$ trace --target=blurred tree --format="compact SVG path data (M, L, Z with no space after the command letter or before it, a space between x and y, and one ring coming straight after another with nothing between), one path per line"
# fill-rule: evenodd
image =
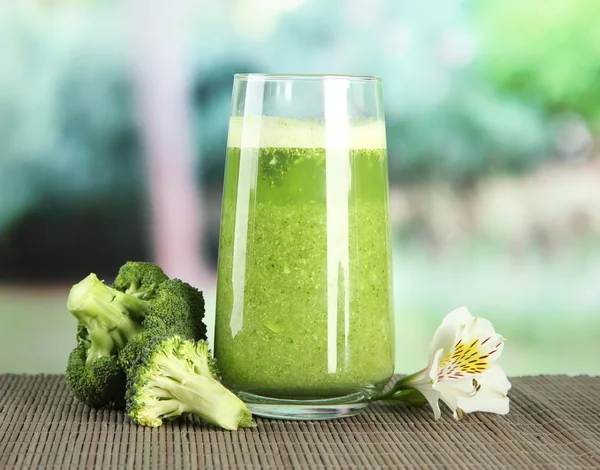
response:
M128 83L123 71L125 59L121 51L121 35L117 9L103 5L68 4L68 8L35 2L13 2L4 2L0 21L0 276L4 278L60 277L66 275L80 275L83 267L101 259L105 265L116 267L124 251L140 257L146 255L145 237L131 227L143 222L142 174L139 145L131 109ZM111 249L101 250L102 242Z
M600 75L600 3L596 0L554 0L550 2L542 0L489 0L485 2L470 2L482 47L482 65L494 84L501 90L537 103L551 113L576 112L586 119L596 132L600 131L600 94L597 89Z
M487 53L494 55L492 32L497 30L500 43L515 29L512 23L498 20L496 29L490 27L483 50L472 32L469 13L461 0L424 0L420 2L372 0L323 1L299 0L272 1L228 0L223 2L193 1L194 8L182 22L182 36L190 46L188 53L193 75L190 79L193 150L195 161L195 179L211 192L212 206L219 206L232 78L234 72L347 73L379 75L383 77L392 179L414 184L436 177L467 187L489 173L526 171L548 158L548 132L545 116L536 103L544 103L536 88L515 88L511 82L494 78L494 83L508 84L494 87L481 72L480 64L488 64ZM40 244L58 247L61 241L77 239L91 247L88 219L82 217L78 201L95 201L90 210L109 211L123 231L107 231L101 238L115 253L124 251L150 258L149 236L131 231L131 219L146 227L144 171L139 131L133 109L127 19L122 3L82 1L32 2L2 1L0 20L0 267L0 276L12 273L27 249L14 250L20 240L33 240L24 232L35 230ZM476 11L478 22L488 17L501 3L493 1L488 10ZM70 261L73 266L88 266L85 249ZM58 221L69 237L47 228ZM213 241L218 230L216 221L208 237ZM537 11L530 10L527 17L532 25ZM153 106L151 113L160 114L160 106Z
M379 75L383 78L391 171L392 179L417 184L434 177L469 185L477 179L494 172L521 172L532 168L549 157L549 130L543 114L527 100L494 90L479 71L478 62L477 38L471 33L468 13L461 0L425 0L421 2L393 2L380 0L316 1L293 1L293 11L286 11L286 2L262 2L257 4L248 0L237 0L234 4L239 15L232 15L224 23L198 28L198 44L204 44L208 35L217 36L220 27L228 37L206 52L214 65L218 56L225 58L243 57L247 67L236 72L347 73ZM231 85L231 78L211 85L211 94L222 97L202 112L202 127L219 145L207 155L209 168L223 169L211 162L221 162L226 138L227 107ZM250 25L238 17L251 5L257 21Z

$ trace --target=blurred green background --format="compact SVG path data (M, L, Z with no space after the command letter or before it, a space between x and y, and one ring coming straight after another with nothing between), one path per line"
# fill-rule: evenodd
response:
M383 79L391 178L398 372L411 372L426 365L430 337L445 313L463 304L475 315L488 318L508 340L502 362L509 375L549 373L600 374L600 158L597 145L600 132L600 7L596 0L489 0L485 2L449 0L243 0L166 2L75 0L5 0L0 7L0 372L62 372L75 341L75 320L64 310L69 287L92 271L109 282L126 260L150 260L206 291L209 331L213 328L217 245L226 138L233 73L248 72L379 74Z

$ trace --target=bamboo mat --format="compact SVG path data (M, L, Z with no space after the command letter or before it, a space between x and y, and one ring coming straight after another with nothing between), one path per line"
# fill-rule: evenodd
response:
M600 468L600 377L539 376L513 379L511 411L508 415L473 414L456 423L447 412L440 421L434 421L429 407L373 405L361 415L340 420L304 422L256 419L258 427L234 432L223 431L191 419L165 425L157 429L137 427L121 412L110 410L94 410L80 404L70 397L61 375L0 375L0 469L27 468L84 468L237 469L302 469L495 468Z

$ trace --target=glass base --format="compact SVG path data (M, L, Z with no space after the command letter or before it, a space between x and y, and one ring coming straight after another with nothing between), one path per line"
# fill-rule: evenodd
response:
M326 420L350 417L358 414L370 404L369 394L362 392L335 398L307 400L283 399L265 397L244 392L236 393L246 404L248 408L254 415L267 418L291 420Z

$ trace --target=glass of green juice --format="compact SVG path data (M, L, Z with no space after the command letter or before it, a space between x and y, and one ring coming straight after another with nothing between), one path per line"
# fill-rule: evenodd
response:
M223 195L219 254L214 348L223 383L245 401L252 412L259 416L287 419L330 419L358 414L381 391L394 372L394 342L391 249L388 174L381 80L370 76L236 74L234 78Z

